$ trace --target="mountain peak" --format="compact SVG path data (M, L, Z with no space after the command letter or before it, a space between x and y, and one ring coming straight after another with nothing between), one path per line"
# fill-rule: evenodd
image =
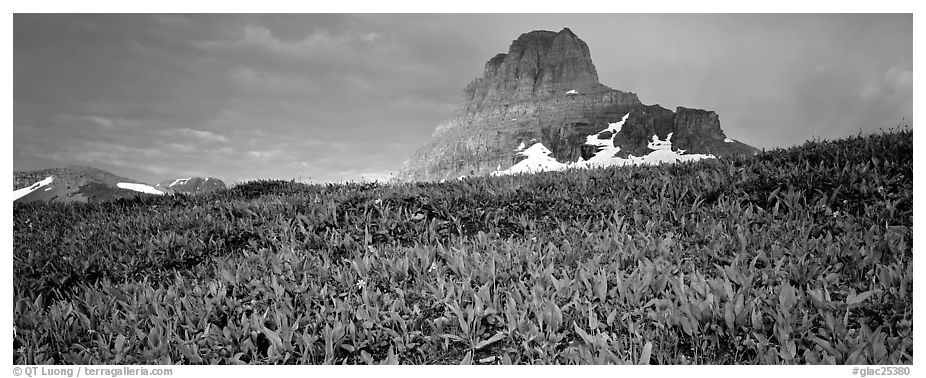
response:
M537 30L522 34L510 44L508 53L499 53L486 63L483 75L470 84L464 91L464 100L467 107L474 106L479 107L552 96L572 90L583 92L600 91L610 89L600 84L596 68L592 62L588 46L567 27L558 32Z

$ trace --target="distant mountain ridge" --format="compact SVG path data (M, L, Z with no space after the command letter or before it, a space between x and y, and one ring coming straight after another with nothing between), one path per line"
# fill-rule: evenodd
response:
M63 168L57 168L28 171L14 171L14 200L20 202L98 202L124 198L132 198L142 195L163 195L164 193L147 184L137 180L116 175L112 173L91 167L81 166L70 166Z
M473 175L504 174L528 157L523 153L536 145L542 146L530 151L535 159L551 159L559 164L541 164L537 166L560 167L602 165L614 165L670 162L694 157L709 158L738 154L754 154L756 149L726 136L720 127L719 116L713 111L678 107L673 111L660 106L643 104L635 93L616 90L600 83L588 46L567 27L559 32L537 31L522 34L510 46L508 53L498 54L486 62L483 74L463 89L463 103L450 119L436 127L431 141L422 146L406 160L397 178L404 181L431 181Z
M195 193L205 193L219 190L226 189L226 184L222 181L216 178L210 177L188 177L190 178L185 178L170 180L165 180L156 185L155 188L166 191L171 191L190 194Z
M137 180L116 175L110 172L86 166L70 166L63 168L56 168L26 171L14 171L13 179L14 185L14 202L57 202L61 203L80 202L98 202L149 195L159 195L179 193L191 194L198 193L205 193L226 188L225 183L216 178L191 177L182 179L166 180L155 186Z

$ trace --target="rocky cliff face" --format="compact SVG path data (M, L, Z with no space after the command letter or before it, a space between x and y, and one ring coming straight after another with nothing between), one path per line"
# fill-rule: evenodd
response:
M636 94L612 89L600 83L587 44L567 28L559 32L535 31L523 34L512 43L507 54L498 54L486 63L483 75L467 85L463 92L463 104L449 120L437 126L431 141L420 148L406 161L399 175L400 180L438 180L463 176L489 174L512 166L522 159L516 148L522 144L542 143L558 162L576 162L593 157L602 147L587 144L588 136L597 134L628 115L621 128L613 138L609 135L598 135L603 139L613 139L614 147L620 147L616 157L641 156L654 151L650 144L654 135L661 140L670 139L674 150L680 153L722 155L737 153L752 153L754 149L744 144L727 139L720 128L718 115L714 112L680 107L674 112L656 105L642 105Z

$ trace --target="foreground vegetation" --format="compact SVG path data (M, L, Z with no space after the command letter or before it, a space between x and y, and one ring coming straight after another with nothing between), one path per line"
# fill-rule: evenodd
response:
M912 310L912 131L905 130L765 152L756 156L653 167L634 167L398 185L359 184L315 186L273 181L252 182L209 195L123 200L100 204L17 204L14 208L14 362L28 364L135 364L139 363L238 364L400 363L405 364L508 363L795 364L912 364Z

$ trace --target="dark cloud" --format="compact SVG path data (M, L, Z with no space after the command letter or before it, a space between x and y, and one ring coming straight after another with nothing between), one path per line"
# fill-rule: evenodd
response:
M232 182L258 178L299 178L319 181L382 177L399 169L403 160L430 137L433 129L458 106L463 87L481 73L485 61L508 46L521 32L569 27L588 43L603 84L638 93L645 103L716 109L729 136L760 147L789 146L815 136L833 138L893 125L912 114L912 15L762 15L494 14L204 15L18 14L14 16L14 169L31 169L83 163L149 182L189 175L213 175Z

